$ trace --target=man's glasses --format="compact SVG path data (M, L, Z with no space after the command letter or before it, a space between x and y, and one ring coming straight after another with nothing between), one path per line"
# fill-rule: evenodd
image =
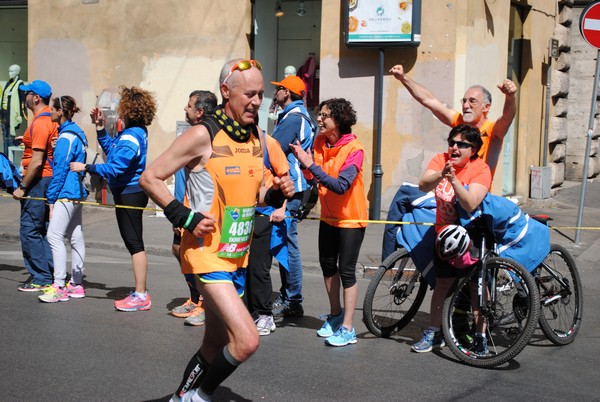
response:
M459 149L467 149L473 147L474 145L470 143L462 141L457 141L450 139L452 140L448 140L448 145L451 149L452 148L456 145Z
M331 114L323 113L324 112L319 112L318 114L317 112L317 117L319 117L324 120L325 119L330 118L331 116Z
M36 93L30 90L29 91L25 91L25 96L32 95L36 95Z
M461 104L461 105L468 102L471 106L475 106L479 104L480 102L476 98L470 97L472 98L463 98L460 100Z
M262 71L262 66L259 61L255 60L241 60L232 66L230 71L224 79L222 83L224 84L231 75L235 70L244 71L249 69L253 66Z

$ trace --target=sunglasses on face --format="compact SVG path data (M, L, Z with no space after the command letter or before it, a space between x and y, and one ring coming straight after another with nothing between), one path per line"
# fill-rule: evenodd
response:
M256 60L241 60L232 66L230 71L227 75L223 81L224 84L227 80L235 70L244 71L249 69L253 67L253 66L262 71L262 66L260 62Z
M451 149L452 148L456 145L459 149L465 149L472 148L474 145L470 143L462 141L457 141L450 139L452 140L448 140L448 145Z

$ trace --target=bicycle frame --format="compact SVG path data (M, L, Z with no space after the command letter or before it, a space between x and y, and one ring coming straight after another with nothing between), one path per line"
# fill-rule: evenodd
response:
M569 284L565 282L566 279L561 276L557 275L556 271L554 270L543 261L541 265L550 276L560 284L561 290L560 294L553 295L553 296L547 299L543 298L541 300L541 304L547 305L551 303L561 299L563 296L563 291L569 297L572 293ZM540 280L539 283L540 288L545 292L549 291L548 287L546 286L544 282Z

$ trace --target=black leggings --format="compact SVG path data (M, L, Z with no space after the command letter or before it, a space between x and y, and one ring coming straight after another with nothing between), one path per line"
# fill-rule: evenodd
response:
M330 277L339 272L343 288L348 288L353 286L356 282L356 267L361 245L363 241L365 232L365 228L338 228L321 221L319 228L319 260L324 277ZM338 258L339 260L339 269L338 266Z
M142 223L143 209L115 208L117 222L120 234L127 248L131 255L144 251L143 232L143 225ZM125 194L114 194L115 203L119 205L133 206L143 208L147 207L148 201L148 196L143 192Z

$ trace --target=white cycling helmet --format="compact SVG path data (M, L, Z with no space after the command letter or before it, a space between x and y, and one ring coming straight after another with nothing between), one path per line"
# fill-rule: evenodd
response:
M445 225L438 234L436 241L436 249L439 257L444 260L449 260L461 257L468 251L471 245L470 237L465 228L457 225Z

